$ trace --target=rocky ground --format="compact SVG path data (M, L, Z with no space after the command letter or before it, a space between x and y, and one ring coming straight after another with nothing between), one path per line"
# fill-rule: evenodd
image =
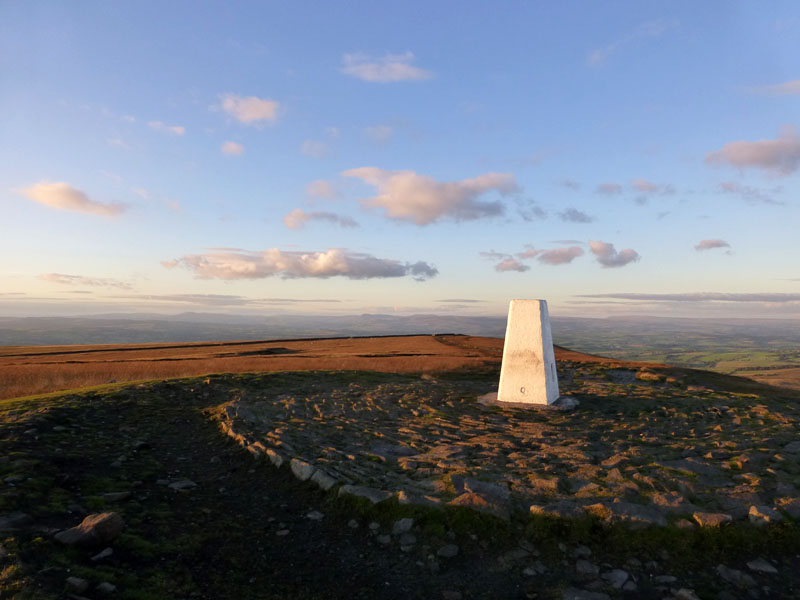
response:
M528 411L481 406L475 400L496 382L497 371L418 376L356 372L231 375L152 383L0 404L0 598L587 598L796 598L800 592L798 395L713 374L564 360L559 363L562 390L581 401L574 411Z

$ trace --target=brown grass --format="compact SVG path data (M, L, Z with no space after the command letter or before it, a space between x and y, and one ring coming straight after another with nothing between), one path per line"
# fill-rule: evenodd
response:
M309 370L341 370L346 369L412 373L429 373L467 368L500 366L503 339L462 336L409 336L399 337L175 344L0 347L0 399L78 388L107 383L204 375L215 373L262 372Z

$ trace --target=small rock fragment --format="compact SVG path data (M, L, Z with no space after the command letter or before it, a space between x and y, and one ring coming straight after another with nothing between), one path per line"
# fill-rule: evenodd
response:
M437 556L444 558L452 558L459 554L459 547L454 544L448 544L441 547L437 552Z
M105 559L113 554L113 548L108 547L103 550L90 558L94 562L96 562Z
M310 520L317 521L321 520L324 518L324 514L318 511L314 510L307 513L306 517Z
M168 484L168 488L178 491L185 491L193 488L197 486L196 483L188 479L183 479Z
M85 579L73 576L70 576L65 581L66 585L69 590L76 593L81 593L87 590L89 586L89 582Z

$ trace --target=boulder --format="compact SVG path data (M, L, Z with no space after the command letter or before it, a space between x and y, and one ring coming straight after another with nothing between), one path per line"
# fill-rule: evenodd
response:
M98 513L87 516L79 525L60 532L55 535L56 540L66 545L83 545L92 546L108 544L118 537L124 527L124 521L118 513L110 512L108 513Z

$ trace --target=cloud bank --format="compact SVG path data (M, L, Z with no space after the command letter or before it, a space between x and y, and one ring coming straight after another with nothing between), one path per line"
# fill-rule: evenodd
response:
M285 216L283 220L284 224L289 228L295 230L303 228L310 221L322 221L327 222L348 228L358 227L358 223L350 217L338 215L330 212L318 211L307 212L299 208L292 211Z
M255 96L244 97L233 94L226 94L221 97L223 111L242 123L249 124L273 123L277 120L280 103L271 99L263 98L259 98Z
M379 258L363 253L351 252L345 249L335 248L323 252L284 251L274 248L262 251L249 251L237 249L221 249L202 254L189 255L160 263L168 269L182 267L194 272L197 278L230 280L245 279L261 279L278 275L285 279L304 278L326 278L340 276L352 279L390 278L410 276L419 281L436 276L439 270L424 261L405 263L396 260Z
M496 192L504 196L520 191L512 174L502 173L489 173L470 179L453 182L439 182L430 177L418 174L412 171L389 171L373 167L363 167L342 172L343 176L356 178L378 189L378 195L361 201L363 206L383 208L388 218L413 222L418 225L426 225L445 218L460 221L472 220L499 215L504 212L504 205L497 201L480 201L480 197L489 192Z
M119 280L107 278L97 278L75 275L55 273L46 273L39 275L39 279L46 281L63 285L79 285L95 287L107 287L123 289L131 289L131 285Z
M788 125L782 128L777 138L773 140L741 141L736 141L725 144L720 150L708 153L705 160L709 164L726 164L740 168L759 168L780 176L786 176L797 170L800 165L800 137L795 127Z
M104 203L90 199L86 193L64 182L40 182L28 187L17 190L20 194L34 201L56 209L105 216L116 216L126 211L126 205L118 203Z
M702 302L706 301L729 302L758 302L777 303L800 302L800 294L784 293L727 293L699 292L695 293L656 294L652 293L615 293L580 295L578 297L591 298L605 298L640 301L681 302Z
M432 72L422 69L411 64L414 59L413 53L407 52L403 54L388 54L379 58L374 58L362 53L345 54L342 59L342 66L341 71L345 74L368 82L385 83L405 81L417 81L429 79L433 76Z
M613 244L600 241L590 241L589 243L591 252L597 257L597 261L605 268L616 268L625 266L640 259L640 255L632 249L628 248L620 251L616 251Z

